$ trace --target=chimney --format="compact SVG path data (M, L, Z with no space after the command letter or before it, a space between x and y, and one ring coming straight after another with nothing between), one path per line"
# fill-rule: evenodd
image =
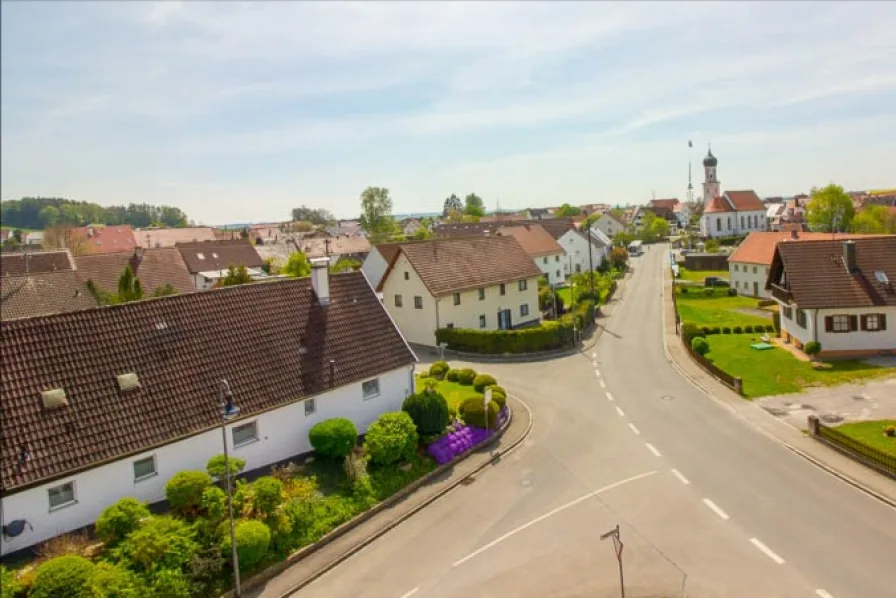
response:
M141 247L135 247L134 253L129 261L132 271L136 275L144 254L144 249Z
M843 260L847 270L851 275L857 271L856 258L856 247L855 242L851 240L843 241Z
M791 238L796 241L799 237L799 233L797 227L793 226L792 228L791 226Z
M329 304L330 298L328 274L329 258L325 257L317 257L310 260L312 270L311 274L312 288L317 298L320 305L325 307Z

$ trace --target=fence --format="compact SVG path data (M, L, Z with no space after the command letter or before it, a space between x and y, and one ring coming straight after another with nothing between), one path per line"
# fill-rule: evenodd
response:
M831 427L822 424L817 416L809 416L809 429L813 436L852 458L896 480L896 457L859 441Z

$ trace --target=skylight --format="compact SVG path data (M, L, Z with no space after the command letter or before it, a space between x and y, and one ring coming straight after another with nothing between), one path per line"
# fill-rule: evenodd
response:
M875 277L878 282L882 284L887 285L889 284L889 280L885 272L881 271L875 271Z
M204 260L205 258L204 254L202 253L197 253L197 258L200 260Z

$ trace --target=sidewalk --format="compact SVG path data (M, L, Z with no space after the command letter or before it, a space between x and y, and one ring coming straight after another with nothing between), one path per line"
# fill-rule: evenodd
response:
M674 307L671 299L672 283L668 271L663 267L664 275L663 285L664 343L667 358L676 369L698 387L734 413L754 426L768 437L784 445L789 449L845 481L859 488L896 508L896 482L870 469L813 439L796 428L771 414L757 404L742 398L700 367L687 353L675 331L675 318Z
M460 484L467 478L490 466L500 463L500 457L522 442L531 429L532 417L527 405L512 397L508 397L508 402L512 407L512 418L510 424L498 439L474 452L469 456L400 500L286 569L274 577L255 588L242 591L245 598L285 598L316 579L382 535Z

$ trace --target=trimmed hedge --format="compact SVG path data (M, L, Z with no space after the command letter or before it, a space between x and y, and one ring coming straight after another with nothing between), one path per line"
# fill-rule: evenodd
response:
M450 369L450 367L448 363L444 361L435 361L432 365L428 371L429 375L438 380L442 380Z
M142 519L150 517L151 513L145 504L134 498L123 498L103 510L95 525L95 533L105 544L112 546L123 540L132 532L138 528Z
M731 334L732 330L730 327L724 326L726 327L722 327L722 334Z
M478 392L483 392L486 387L497 384L496 379L492 376L488 374L478 374L473 381L473 385L474 389Z
M470 368L465 368L460 370L458 374L457 381L460 384L466 386L471 386L477 376L477 372Z
M694 352L702 356L709 352L709 345L705 338L701 337L694 337L691 342L691 347Z
M213 482L211 477L206 471L186 470L177 473L168 480L165 487L166 498L172 510L188 517L197 513L200 507L203 493Z
M366 452L370 457L372 463L380 465L387 465L403 459L412 458L416 450L419 437L414 422L406 412L401 412L382 413L369 427L366 434L364 447Z
M457 382L460 370L454 369L449 369L444 378L450 382Z
M236 540L237 552L240 570L250 569L263 560L267 553L271 539L271 532L267 525L259 521L253 520L241 520L236 523L234 532ZM231 554L232 550L230 534L228 533L223 536L221 543L221 552L227 559Z
M357 442L357 430L353 422L345 418L333 418L315 424L309 432L309 440L316 453L325 458L342 459L350 452Z
M736 334L742 334L743 332L743 328L740 326L735 326L733 329L733 333Z
M497 429L498 423L498 416L500 409L499 405L493 399L488 405L487 422L486 419L486 412L483 398L479 397L469 397L461 404L459 412L465 423L471 426L483 428Z

